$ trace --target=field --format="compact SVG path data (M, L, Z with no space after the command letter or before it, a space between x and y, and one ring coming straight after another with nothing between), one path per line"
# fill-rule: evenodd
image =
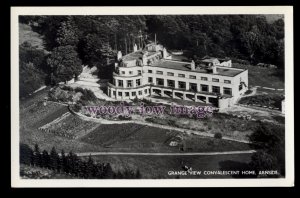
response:
M187 152L225 151L240 150L248 150L250 149L248 145L243 143L234 142L218 139L203 137L196 135L189 135L174 131L152 127L134 124L119 124L114 125L100 125L97 129L83 137L81 141L91 144L101 146L105 148L105 150L114 151L149 152L180 152L178 151ZM177 145L175 146L170 146L171 141Z
M237 155L229 155L207 156L163 156L165 157L157 156L99 156L93 157L98 163L105 162L109 162L112 166L113 170L118 170L123 171L127 169L135 170L139 169L141 173L142 178L147 179L186 178L229 178L232 176L224 176L216 175L218 176L208 175L196 175L180 176L168 175L168 171L182 171L184 166L191 167L193 171L202 171L229 170L238 170L243 169L250 160L251 155L247 154L239 154Z
M257 86L268 87L278 89L284 89L284 74L280 73L277 69L266 68L249 65L243 65L235 63L234 62L233 67L235 67L244 69L248 69L249 85L253 86Z

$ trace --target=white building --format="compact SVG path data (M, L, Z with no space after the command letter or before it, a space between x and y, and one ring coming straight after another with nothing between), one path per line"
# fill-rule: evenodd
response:
M194 62L185 62L172 60L171 56L164 47L160 45L151 44L146 46L144 50L138 50L134 47L135 51L122 57L119 51L118 56L119 60L115 65L115 71L113 74L113 82L108 84L108 96L120 100L139 98L155 95L163 97L175 98L184 100L188 99L196 102L211 103L221 108L225 108L233 105L236 101L248 88L248 70L233 68L231 66L231 60L221 60L214 58L203 60L204 65L196 66Z

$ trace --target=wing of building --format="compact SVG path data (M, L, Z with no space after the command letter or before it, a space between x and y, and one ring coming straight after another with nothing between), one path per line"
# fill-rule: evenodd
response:
M188 99L197 102L210 103L221 108L225 108L234 104L238 99L248 88L248 70L232 68L231 60L206 57L199 62L201 63L196 65L194 61L188 62L173 60L171 54L161 45L153 43L148 45L143 49L138 50L135 45L133 52L124 56L119 52L115 66L115 70L113 74L113 82L108 84L108 96L120 100L124 100L138 98L142 98L154 95L158 95L162 97L176 98L185 100Z

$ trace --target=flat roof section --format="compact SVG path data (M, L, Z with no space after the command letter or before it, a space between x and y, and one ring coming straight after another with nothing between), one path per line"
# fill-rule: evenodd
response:
M155 62L149 67L157 67L170 69L186 71L201 73L216 75L219 75L233 77L242 72L246 70L239 69L225 68L223 68L217 67L217 74L213 74L208 70L204 68L196 68L196 70L192 71L191 68L191 64L187 62L183 62L167 60L160 60Z
M135 51L137 52L133 52L122 57L123 62L124 61L128 61L135 60L142 58L143 54L142 51Z

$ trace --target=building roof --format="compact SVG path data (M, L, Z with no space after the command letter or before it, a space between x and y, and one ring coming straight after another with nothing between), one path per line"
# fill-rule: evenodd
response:
M137 52L133 52L126 55L122 57L123 62L124 61L128 61L135 60L142 58L143 54L143 52L141 51L135 51Z
M244 71L245 70L240 69L224 68L217 67L217 74L212 74L208 69L200 67L197 67L196 70L192 71L191 68L191 64L188 62L181 62L177 61L167 60L162 59L153 63L151 66L154 67L158 67L170 69L186 71L201 73L216 75L219 75L233 77L240 73Z
M126 55L122 57L122 60L126 62L126 61L130 61L135 60L142 59L143 56L146 52L146 55L147 57L157 53L157 52L146 51L138 50L140 51L133 52Z

